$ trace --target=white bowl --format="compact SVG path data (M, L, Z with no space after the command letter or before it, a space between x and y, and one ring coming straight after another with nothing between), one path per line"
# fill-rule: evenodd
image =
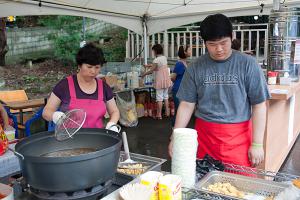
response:
M120 189L120 195L123 200L150 200L150 199L152 192L150 188L146 186L139 183L134 183L136 184L128 184L124 186Z

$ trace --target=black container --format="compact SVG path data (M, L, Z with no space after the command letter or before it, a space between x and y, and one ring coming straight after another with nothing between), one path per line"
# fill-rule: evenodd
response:
M53 132L44 132L34 135L23 140L16 145L15 150L24 157L18 156L20 162L23 175L27 183L32 187L39 190L51 192L65 192L81 190L101 184L113 178L116 171L120 155L121 141L121 137L115 132L102 129L81 129L73 138L61 142L56 140ZM75 156L61 157L44 157L45 154L62 150L75 149L80 148L90 148L96 151Z

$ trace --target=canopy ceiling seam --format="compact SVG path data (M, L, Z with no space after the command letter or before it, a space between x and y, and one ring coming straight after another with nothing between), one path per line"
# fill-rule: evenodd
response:
M109 14L111 14L123 16L139 18L141 16L127 14L123 13L121 13L109 11L102 10L90 8L79 6L69 4L65 4L57 3L41 0L29 0L29 1L38 3L41 2L43 7L43 4L46 4L60 6L68 8L81 9L86 10L99 12ZM18 0L14 0L12 1L19 2L19 0ZM27 3L29 2L25 2L23 3Z
M148 2L148 6L146 10L146 13L148 13L150 6L152 2L152 0L151 0Z
M93 0L88 0L84 5L84 7L88 7L86 6Z
M189 5L195 5L212 4L218 4L221 3L219 4L232 3L230 4L234 3L231 1L223 1L211 2L207 1L209 2L193 3L189 3L195 0L191 0L187 3L184 4ZM151 4L155 4L172 5L184 5L181 3L171 3L159 2L151 1ZM142 1L138 0L113 0L113 1L130 2L139 3L143 3L148 4L149 2ZM259 0L242 0L238 1L234 1L235 4L236 3L241 3L252 2L256 2Z

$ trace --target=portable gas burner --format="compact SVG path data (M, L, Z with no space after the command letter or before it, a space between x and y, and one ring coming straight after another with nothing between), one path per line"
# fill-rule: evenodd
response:
M14 179L13 184L14 189L15 193L15 200L98 200L102 198L113 191L121 187L112 183L112 179L102 184L82 190L70 192L58 192L60 193L52 192L42 191L29 186L24 183L24 179L21 177L17 179Z

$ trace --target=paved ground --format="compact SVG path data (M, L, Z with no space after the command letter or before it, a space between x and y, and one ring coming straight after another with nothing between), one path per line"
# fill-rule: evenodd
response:
M170 118L165 118L162 120L156 120L149 118L140 118L138 126L134 128L123 128L127 133L129 146L131 151L137 153L159 157L164 158L169 160L163 166L163 170L170 171L170 159L167 152L168 145L169 139L171 132L171 125ZM280 170L282 172L294 174L300 176L300 161L299 157L300 153L300 137L299 137L287 158L285 162L282 166Z

